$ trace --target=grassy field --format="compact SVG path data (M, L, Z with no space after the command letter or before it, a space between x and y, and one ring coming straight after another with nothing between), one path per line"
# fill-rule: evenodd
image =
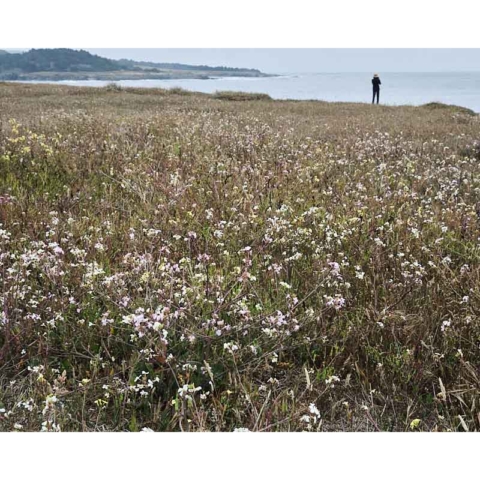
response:
M125 431L251 431L472 431L480 429L480 151L480 117L465 109L434 104L421 107L392 107L320 102L274 101L265 96L225 93L212 96L181 91L0 84L0 430Z

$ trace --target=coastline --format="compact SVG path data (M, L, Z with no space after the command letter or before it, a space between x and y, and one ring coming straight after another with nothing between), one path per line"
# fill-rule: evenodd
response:
M146 72L130 71L127 70L123 71L97 72L53 72L15 73L0 76L0 81L87 81L91 80L106 81L143 80L184 80L188 79L205 80L209 80L219 78L230 78L234 77L245 78L260 78L275 77L278 75L260 73L248 71L233 72L215 71L203 72L205 71L182 71Z

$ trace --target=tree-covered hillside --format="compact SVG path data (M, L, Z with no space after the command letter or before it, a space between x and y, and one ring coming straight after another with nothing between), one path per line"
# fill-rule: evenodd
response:
M209 72L209 71L222 72L250 72L260 74L261 72L257 69L239 68L220 66L194 65L190 65L178 63L160 63L144 61L137 61L125 59L117 60L118 64L128 69L133 68L148 68L170 70L202 71Z
M120 69L114 61L95 55L83 50L62 49L33 49L26 52L6 54L0 56L0 72L16 71L19 73L26 73L44 71L75 72L80 71L112 71Z
M140 79L144 78L157 79L188 78L209 78L209 76L244 76L251 77L266 76L261 71L253 69L224 67L196 66L174 63L161 63L127 60L112 60L92 54L84 50L79 50L61 48L57 49L34 49L19 53L10 53L4 50L0 50L0 80L80 80L90 79L105 80Z

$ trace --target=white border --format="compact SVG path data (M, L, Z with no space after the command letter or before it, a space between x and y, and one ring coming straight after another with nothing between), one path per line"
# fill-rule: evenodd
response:
M71 2L63 0L19 0L15 2L3 2L1 9L0 45L4 48L58 47L87 48L204 47L243 48L276 47L289 48L312 47L385 47L426 47L480 47L478 28L480 4L477 0L414 0L391 1L381 0L227 0L140 0L125 2L106 0L86 0Z
M450 434L396 433L325 433L255 434L249 433L171 434L67 434L38 434L14 433L0 435L2 478L38 479L64 477L71 478L160 478L169 475L177 479L257 478L266 479L350 478L358 480L421 478L443 479L464 478L470 473L477 473L478 434L454 433Z

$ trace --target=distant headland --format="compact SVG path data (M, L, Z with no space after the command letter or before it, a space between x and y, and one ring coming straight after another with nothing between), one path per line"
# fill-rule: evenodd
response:
M33 49L20 53L10 53L5 50L0 50L0 80L19 81L30 81L39 80L50 81L73 80L126 80L155 79L159 80L174 79L205 79L223 77L267 77L275 75L266 74L256 69L242 68L234 68L222 66L190 65L175 63L159 63L124 59L118 60L109 59L81 50L60 48L56 49Z

